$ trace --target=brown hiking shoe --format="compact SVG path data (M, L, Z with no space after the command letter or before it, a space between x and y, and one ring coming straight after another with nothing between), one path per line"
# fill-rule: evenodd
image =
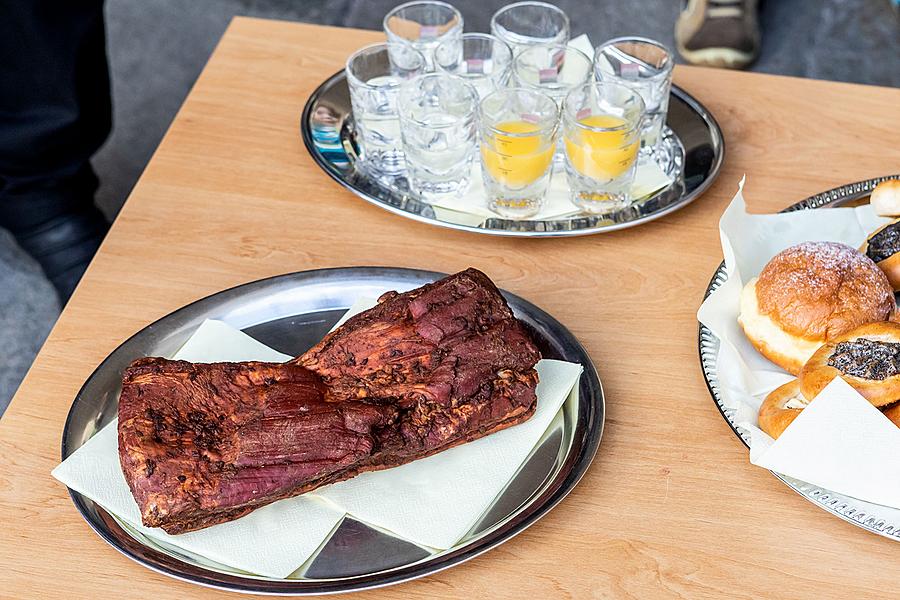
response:
M693 64L708 66L730 68L744 68L755 60L759 54L760 40L760 33L757 15L757 0L688 0L686 8L682 11L676 24L675 34L678 51L685 60Z

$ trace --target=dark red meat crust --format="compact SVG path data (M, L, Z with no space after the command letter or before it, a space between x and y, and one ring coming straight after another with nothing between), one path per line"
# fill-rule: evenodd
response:
M537 375L533 367L541 356L523 327L514 317L494 284L481 272L471 269L403 294L387 293L376 307L352 318L303 356L284 364L254 362L199 364L156 358L137 359L125 372L119 407L119 447L121 466L146 524L176 534L235 519L261 506L366 472L396 466L483 436L527 419L535 410Z

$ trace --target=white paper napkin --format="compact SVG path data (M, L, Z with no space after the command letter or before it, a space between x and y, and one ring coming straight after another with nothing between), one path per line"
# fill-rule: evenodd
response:
M537 367L540 378L538 389L539 402L534 415L526 422L444 452L385 471L364 473L352 479L315 490L312 494L329 501L355 518L378 526L414 543L432 548L445 549L451 547L467 533L502 491L540 439L572 390L582 371L581 365L551 360L541 360Z
M816 427L818 422L830 419L839 424L849 416L837 408L841 403L827 399L811 414L817 418L801 430L814 451L806 460L782 451L768 455L773 439L757 428L759 407L767 394L780 385L792 379L790 375L763 357L749 342L737 322L740 306L740 293L747 281L757 276L767 262L780 251L804 241L833 241L859 247L869 233L889 220L876 215L870 206L799 211L781 214L748 214L743 196L744 181L740 182L738 192L720 219L720 234L728 279L708 297L698 311L698 320L705 325L719 338L718 373L720 394L725 407L734 411L733 420L750 434L751 459L756 465L764 461L767 467L803 481L865 500L884 503L884 495L873 497L867 471L841 469L837 482L834 475L825 478L814 458L827 450L833 460L839 455L856 456L868 446L858 436L858 431L847 430L838 436L839 429ZM850 407L841 407L844 411L859 407L859 401L869 404L850 388L857 401ZM830 394L842 397L850 393L839 384ZM868 459L877 463L890 455L884 453L870 455ZM802 418L798 417L775 444L780 443ZM900 508L900 496L895 496L890 505ZM779 447L787 447L795 435L791 435ZM894 427L894 433L900 438L900 429ZM875 408L881 420L890 424Z
M822 487L829 490L879 504L900 508L900 429L842 379L838 377L833 380L796 418L779 438L763 449L753 460L754 464Z
M431 203L435 208L470 215L471 221L466 220L466 224L478 225L488 218L498 218L497 214L488 209L480 164L473 165L469 189L465 195L456 199L441 199ZM569 200L569 186L563 169L555 166L543 208L532 220L553 220L575 216L582 211ZM671 184L672 180L654 161L644 160L639 162L636 170L635 179L631 192L634 198L644 198Z
M371 482L367 477L356 491L356 479L345 481L341 493L328 501L319 496L328 488L320 488L316 495L307 494L273 503L237 520L177 536L140 525L140 514L122 474L118 459L116 421L108 425L53 471L53 476L71 488L87 496L147 536L227 566L270 577L282 578L294 572L325 542L346 512L339 504L344 496L364 505L360 512L372 517L369 524L395 532L404 528L396 526L390 512L402 509L406 517L422 523L422 529L408 540L438 548L452 537L450 526L462 531L449 545L468 531L462 523L474 524L530 453L578 379L582 366L556 361L541 361L538 366L542 380L538 390L539 399L537 413L527 422L426 459L445 458L432 464L433 473L426 478L416 470L405 476L401 468L383 471ZM282 361L290 358L219 321L205 321L173 358L202 362L254 360ZM468 485L467 477L481 478L480 468L471 468L471 460L489 460L494 478L489 485L497 488L492 497L479 486L472 499L463 501L434 495L434 484L457 488ZM351 308L340 322L373 305L375 300L362 299ZM399 471L397 486L405 490L402 504L390 491L392 474ZM368 520L354 513L355 519Z

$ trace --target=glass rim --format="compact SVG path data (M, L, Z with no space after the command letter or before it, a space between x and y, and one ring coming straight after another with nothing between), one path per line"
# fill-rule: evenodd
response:
M590 131L601 132L627 131L638 130L641 128L641 123L646 113L646 105L641 95L631 88L622 84L611 82L594 81L575 88L567 94L560 110L562 119L569 121L577 128ZM573 93L600 87L615 87L628 92L633 98L637 98L640 108L639 113L639 117L635 119L633 124L626 123L612 127L605 127L589 125L583 123L569 114L568 106L570 97Z
M522 86L527 86L527 89L566 89L579 86L587 82L586 80L593 78L594 72L594 61L584 52L578 49L562 43L552 43L548 44L540 44L530 45L519 50L516 54L511 63L510 69L514 75L518 73L520 68L520 60L522 56L531 51L544 50L555 48L559 48L564 49L567 53L571 51L580 56L586 61L587 69L585 81L580 84L576 83L574 86L556 82L549 84L522 82Z
M416 70L423 70L427 67L427 62L423 53L410 44L401 42L384 41L372 43L359 48L348 57L345 64L345 72L349 81L355 82L354 84L367 89L374 90L385 88L399 88L404 82L393 83L382 85L373 85L359 78L353 71L350 65L353 60L366 52L377 50L383 50L388 51L392 47L401 48L412 53L417 57L420 64ZM406 69L411 71L414 69Z
M462 78L449 73L439 72L430 72L415 77L401 84L398 100L398 104L402 107L407 101L404 92L412 87L413 82L429 79L434 79L438 78L458 84L465 88L471 99L473 108L471 112L472 117L477 118L480 103L477 92L473 85L469 83ZM443 129L451 127L458 127L461 121L465 121L467 117L461 117L451 124L436 126L406 114L403 109L398 112L398 117L400 121L408 121L418 125L425 126L436 129Z
M457 17L458 21L458 25L462 28L464 23L462 14L456 7L449 3L442 0L412 0L396 6L386 13L382 22L382 27L385 32L402 38L389 27L388 23L390 18L394 16L402 10L416 5L433 6L438 6L449 9L451 13ZM436 37L441 37L454 28L451 29Z
M488 131L496 135L501 135L514 138L526 138L540 136L557 131L560 122L559 113L559 107L555 100L547 94L530 89L521 87L512 87L495 90L488 94L478 103L477 112L480 128ZM485 122L483 104L492 97L504 95L508 96L514 93L524 93L542 97L545 100L549 101L554 108L555 116L547 125L541 127L540 123L533 123L539 127L536 131L530 132L509 132L500 129L491 124Z
M508 52L509 60L506 67L512 66L513 60L513 52L509 44L500 38L490 33L472 32L468 33L463 33L460 39L462 44L468 39L477 39L501 44ZM441 48L446 47L457 42L455 39L447 39L440 42L434 49L434 62L441 70L446 72L447 67L438 60L438 54Z
M492 15L490 23L491 29L496 24L499 16L509 12L514 9L528 6L546 8L562 16L563 22L566 28L570 29L570 20L566 12L558 6L545 2L537 0L524 0L502 6Z
M641 36L620 36L606 41L594 48L594 65L596 71L597 63L597 59L600 54L602 49L614 46L618 44L629 42L644 44L660 49L665 53L666 60L663 67L653 67L661 69L665 73L671 72L674 67L675 62L673 53L665 44L653 39Z
M536 51L540 49L544 50L554 48L559 48L564 50L568 53L570 51L582 56L589 64L593 64L593 60L583 51L577 48L571 46L565 43L554 42L552 43L530 44L520 49L515 55L512 62L514 66L517 65L520 58L527 53L532 51Z

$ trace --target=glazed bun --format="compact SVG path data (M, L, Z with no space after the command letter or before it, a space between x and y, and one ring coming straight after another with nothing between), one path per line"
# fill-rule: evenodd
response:
M900 220L895 220L872 232L860 250L876 263L879 268L884 272L895 291L900 289Z
M776 440L799 414L808 403L801 393L798 379L793 380L777 388L767 396L760 408L758 420L760 429Z
M815 398L835 377L840 376L876 407L885 407L900 400L900 325L891 321L864 325L823 345L802 368L799 378L801 394L806 398Z
M884 181L877 185L870 195L870 202L876 214L883 216L896 217L900 216L900 180L895 180Z
M749 281L742 292L739 323L755 348L774 363L795 375L822 344L864 324L888 320L893 314L896 306L892 289L886 277L873 261L858 251L846 245L832 242L806 242L784 250L771 259L757 278Z

